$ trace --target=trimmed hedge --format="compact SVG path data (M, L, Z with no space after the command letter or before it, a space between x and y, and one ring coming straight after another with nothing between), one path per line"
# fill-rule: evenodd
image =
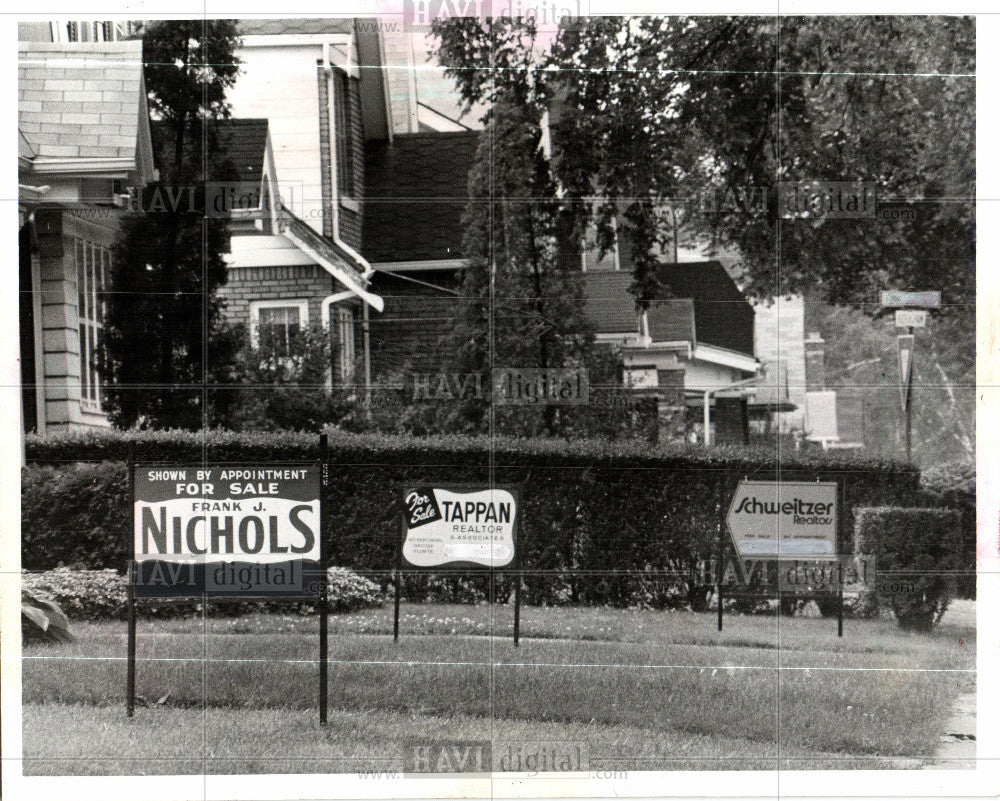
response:
M60 605L71 620L125 619L127 612L127 578L114 569L78 570L63 567L41 572L22 571L22 587L33 594L51 599ZM381 606L385 598L378 585L346 568L332 567L327 570L329 608L331 612L349 612ZM317 604L313 599L238 600L212 599L210 603L213 611L234 615L265 611L288 611L306 614L314 612ZM202 600L195 598L164 600L141 600L140 605L142 617L173 617L195 614L202 609Z
M952 509L881 507L855 509L857 552L874 558L877 577L874 590L880 604L892 609L901 627L925 632L939 622L955 592L956 577L953 572L961 566L961 513Z
M929 506L953 508L961 513L961 568L965 573L958 577L956 584L958 597L975 599L976 595L976 479L975 464L969 460L944 464L927 470L921 474L922 502Z
M452 435L424 437L331 431L330 436L331 481L328 524L324 536L332 561L365 573L381 571L386 585L394 565L399 533L398 496L404 484L425 483L495 482L522 485L521 551L524 568L549 572L527 576L525 602L664 606L687 605L689 589L715 548L717 526L740 479L776 480L780 474L774 451L673 445L653 447L639 442L618 441L493 438ZM128 559L128 523L124 459L129 441L134 442L137 462L260 462L318 458L315 434L209 432L107 432L42 439L28 436L23 486L23 566L37 570L63 565L122 569ZM782 455L780 477L784 480L839 480L844 490L844 538L851 539L854 507L904 504L919 491L919 472L911 465L845 456L793 454ZM404 589L410 598L442 597L451 587L465 598L481 597L487 590L487 577L456 578L408 577ZM510 593L510 577L499 576L496 591L500 601ZM852 553L854 544L845 541L842 551ZM75 464L86 459L100 464Z

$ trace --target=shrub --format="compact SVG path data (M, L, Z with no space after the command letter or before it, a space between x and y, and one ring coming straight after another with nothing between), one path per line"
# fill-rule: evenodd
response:
M961 569L964 573L957 579L957 592L960 597L976 598L976 479L975 464L971 461L958 461L937 466L924 471L921 475L920 485L928 505L953 508L961 513Z
M928 631L941 619L955 590L954 572L960 563L960 514L954 509L884 507L855 509L857 551L874 558L877 572L875 591L878 601L893 611L900 626L909 630Z
M93 570L76 570L65 567L38 573L22 571L22 590L38 597L50 598L63 607L68 618L75 620L124 619L127 614L127 577L113 569ZM328 570L328 604L332 613L350 612L381 606L385 598L378 585L346 568L331 566ZM305 599L239 600L211 599L210 608L217 614L241 615L253 612L279 611L309 614L316 610L316 601L310 597ZM203 602L199 597L163 600L141 600L139 607L141 616L163 618L195 614L202 610Z
M22 619L22 637L25 642L66 642L75 639L69 631L69 620L57 604L50 598L39 592L22 588Z
M852 552L853 507L900 504L918 492L919 473L911 465L845 456L791 454L776 463L774 451L603 440L573 440L447 435L428 437L330 431L331 476L324 543L333 562L376 577L386 586L397 560L399 492L408 484L488 482L522 485L520 551L527 573L523 601L530 604L572 603L665 606L685 603L688 589L683 581L663 582L657 575L689 576L714 553L718 524L740 479L776 480L780 468L783 480L838 480L843 486L843 552ZM319 458L315 434L208 432L105 432L27 440L28 467L24 469L24 564L38 570L63 565L124 568L128 560L129 522L123 459L132 441L138 462L236 462L301 461ZM404 595L416 599L451 591L465 600L482 597L486 580L476 575L463 584L408 575ZM66 462L81 460L117 460L104 466L71 467ZM498 595L508 592L509 576L498 580Z

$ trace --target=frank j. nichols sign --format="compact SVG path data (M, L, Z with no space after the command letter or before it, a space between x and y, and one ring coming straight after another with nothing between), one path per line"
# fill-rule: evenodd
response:
M316 595L320 569L320 505L321 467L316 464L280 464L267 466L211 465L188 467L136 465L133 469L135 590L139 597L191 596Z
M515 556L515 529L517 510L516 488L511 489L492 487L477 489L453 487L449 488L423 486L406 489L403 494L403 529L402 558L408 566L420 568L439 567L501 568L511 564Z

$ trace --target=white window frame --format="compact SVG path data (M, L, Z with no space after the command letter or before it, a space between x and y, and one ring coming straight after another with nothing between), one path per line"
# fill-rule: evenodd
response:
M286 308L291 307L297 308L299 312L300 328L304 329L309 325L308 307L309 299L273 299L269 300L254 301L250 302L250 327L251 345L256 350L259 346L259 327L260 309Z
M77 284L77 306L80 372L80 403L83 410L96 413L102 412L103 379L94 360L100 351L106 312L106 302L98 296L105 288L111 269L111 250L107 247L82 237L73 237L73 255Z

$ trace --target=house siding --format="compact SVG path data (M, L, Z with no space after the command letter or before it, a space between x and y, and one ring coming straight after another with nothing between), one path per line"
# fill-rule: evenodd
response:
M250 303L256 301L293 300L307 299L309 325L321 323L321 303L324 298L339 290L339 284L324 270L318 265L295 265L297 266L229 267L227 281L219 290L218 295L223 304L223 316L226 321L250 327Z
M450 331L456 315L461 311L462 301L454 295L434 290L394 276L377 273L372 282L372 290L384 298L385 304L384 312L370 316L370 327L372 371L373 378L383 377L406 368L418 372L434 372L442 369L453 361L455 355L440 339ZM459 285L455 273L430 272L408 273L410 277L446 288L454 289Z
M92 428L103 428L109 425L105 414L82 408L77 272L74 256L74 238L79 238L109 248L115 243L115 228L96 224L64 212L40 210L36 213L37 257L41 291L41 348L44 421L47 433Z

